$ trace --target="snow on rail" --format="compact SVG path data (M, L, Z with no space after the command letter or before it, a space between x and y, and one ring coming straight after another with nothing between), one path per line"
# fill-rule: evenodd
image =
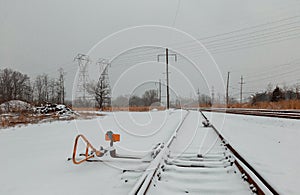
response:
M258 116L275 117L282 118L296 119L300 119L300 110L283 110L265 109L255 109L237 108L203 108L201 109L202 111L215 112L227 113L234 114L253 115Z
M255 189L255 192L260 195L261 194L265 194L264 192L258 184L258 182L257 182L251 178L250 174L255 176L257 180L261 183L270 191L267 192L277 195L279 194L260 174L240 155L228 142L222 135L220 131L213 125L211 123L211 128L214 130L221 140L225 145L233 154L237 160L234 161L234 162L239 169L243 174L243 178L249 183L252 189ZM207 122L208 124L209 122L209 121L206 116L205 116L201 110L199 110L200 112ZM243 166L247 168L249 171L245 171L247 170L243 168ZM251 173L249 173L250 170Z
M173 141L176 137L178 132L189 113L188 111L182 120L179 125L176 129L173 134L165 146L164 144L162 149L152 162L150 164L138 181L134 187L132 189L129 194L145 194L152 180L155 173L160 165L164 159L169 150L169 146L171 145Z
M186 150L178 156L177 145L182 145L182 142L186 142L184 135L185 132L190 133L187 129L190 122L194 121L196 112L194 112L194 116L189 118L188 123L186 119L187 115L183 119L166 146L161 151L151 163L147 169L130 192L130 194L146 194L148 191L150 194L163 193L161 194L170 193L177 194L184 193L211 193L234 194L249 194L254 193L259 194L265 194L249 175L238 163L236 158L240 161L240 156L236 157L236 151L217 134L217 130L212 126L212 128L206 128L206 134L210 134L211 138L203 147L210 148L208 152L204 153L195 150L200 144L200 138L206 137L204 131L200 133L203 129L197 129L195 137L196 138ZM250 184L246 184L243 180L248 182ZM186 127L182 128L184 123ZM207 119L203 114L204 119ZM217 138L215 141L213 137Z

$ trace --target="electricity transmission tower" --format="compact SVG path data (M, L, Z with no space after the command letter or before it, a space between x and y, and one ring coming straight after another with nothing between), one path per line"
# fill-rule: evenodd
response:
M86 91L88 80L88 67L87 67L90 62L90 60L88 56L84 54L77 54L77 55L74 59L74 61L77 61L79 66L79 73L77 83L75 98L76 100L78 99L82 99L80 100L86 101L86 95L87 95Z
M106 107L110 107L111 105L111 91L109 79L108 72L108 67L112 66L111 65L108 59L106 59L100 58L97 62L96 64L99 65L100 74L99 81L102 82L102 86L104 86L103 90L105 91L105 97L103 99L103 106Z

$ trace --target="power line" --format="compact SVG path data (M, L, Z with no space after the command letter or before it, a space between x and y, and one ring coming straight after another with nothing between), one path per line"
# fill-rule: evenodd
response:
M268 79L272 78L276 77L275 78L279 76L280 77L281 77L285 75L290 75L292 73L297 74L300 70L300 69L298 66L296 69L283 72L277 72L277 74L270 75L264 76L265 77L259 79L257 78L253 78L248 81L249 82L255 82Z
M254 47L271 44L272 43L276 43L284 41L293 39L298 38L300 37L300 34L298 33L293 33L295 34L291 34L284 36L279 36L275 37L269 36L264 36L268 38L259 42L255 41L256 42L249 42L249 40L244 40L242 41L247 43L236 45L237 43L225 45L224 44L222 45L211 47L206 47L212 52L210 53L216 54L233 51L240 49L252 48ZM140 58L136 58L136 60L140 59L144 59L145 56L157 53L156 51L153 51L154 49L150 52L145 52L141 55L142 54L138 54L138 57ZM192 49L186 51L189 51L191 55L193 51L197 51L195 54L199 55L201 53L203 54L205 53L204 49L199 52L198 48L197 50L196 50L192 48ZM133 59L134 55L129 55L121 60L123 60L123 63L126 59L130 61L129 62ZM252 39L253 41L256 39ZM151 49L147 50L150 51Z
M300 15L295 15L297 16L287 17L289 18L284 18L279 20L268 22L265 23L252 26L243 28L220 34L204 37L203 37L198 40L202 40L209 39L217 37L226 35L233 34L237 32L241 32L247 30L260 27L272 24L277 23L284 21L290 20L296 18L300 18Z
M295 26L297 27L288 28L283 31L282 30L278 31L274 31L260 34L254 34L254 36L251 32L252 35L244 38L234 39L226 42L220 43L211 44L207 44L207 47L213 47L211 48L218 47L219 47L223 45L228 45L228 43L233 44L241 43L254 40L266 38L274 36L277 37L274 35L279 35L284 34L295 31L299 31L300 30L299 26Z
M293 24L298 24L300 21L298 21L290 23L283 24L267 28L268 29L263 29L257 30L253 32L247 32L243 34L238 34L234 36L230 37L223 37L222 36L230 34L233 34L237 32L240 32L251 29L277 23L284 21L290 20L292 19L299 18L300 16L294 16L292 17L291 17L275 21L262 24L254 26L248 27L241 29L220 34L211 36L209 37L199 38L198 40L202 41L213 37L222 37L222 38L217 39L213 40L209 40L215 42L220 41L218 42L223 41L227 39L242 37L248 34L251 35L252 38L256 36L256 38L259 38L259 36L272 33L283 34L283 32L287 33L285 32L287 31L280 31L270 32L258 35L253 35L253 33L261 32L270 30L271 29L277 29L277 28ZM210 47L208 43L210 42L202 42L207 45L208 48L211 49L218 49L218 46L216 45L213 47L209 48ZM237 41L235 40L230 40L230 41L221 44L225 44L229 45L229 43L232 43ZM190 43L194 43L194 41L190 41L186 42L183 42L183 44ZM168 44L169 46L173 45L176 46L181 44L176 43L174 44ZM193 48L189 46L185 46L183 47L178 47L181 48ZM295 27L291 27L287 29L290 29L294 31L297 29L291 29ZM153 53L154 55L153 51L149 53L147 54L149 54ZM295 26L297 27L295 28L299 27L300 26ZM246 41L246 39L243 40L243 41ZM241 38L240 41L242 41L242 40ZM139 53L138 56L140 56ZM220 47L220 42L219 45Z
M178 0L177 6L174 19L172 25L172 27L174 27L176 22L177 17L179 12L181 0Z

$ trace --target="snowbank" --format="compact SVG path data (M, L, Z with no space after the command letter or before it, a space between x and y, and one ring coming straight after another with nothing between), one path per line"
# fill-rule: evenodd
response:
M10 101L3 103L0 105L0 111L8 113L9 112L15 112L26 111L30 111L32 107L29 103L19 100L10 100Z

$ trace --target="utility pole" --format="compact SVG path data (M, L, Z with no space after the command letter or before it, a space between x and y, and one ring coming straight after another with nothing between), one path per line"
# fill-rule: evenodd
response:
M243 84L245 84L243 80L243 76L241 76L241 80L239 84L240 84L240 103L242 103L242 94L243 88Z
M166 48L166 76L167 82L166 80L167 84L167 108L168 110L170 105L169 104L169 78L168 63L168 57L169 59L168 54L168 48Z
M175 54L169 54L168 49L169 48L166 48L166 52L165 54L161 54L157 55L157 59L159 63L159 60L160 56L165 56L166 64L166 74L167 92L166 91L167 95L167 108L168 110L170 106L169 97L169 75L168 66L169 56L173 56L175 57L175 61L177 61L177 55Z
M211 103L213 106L214 102L214 94L215 96L214 91L214 86L212 86L212 92L211 96L212 96Z
M229 83L230 73L229 71L227 75L227 79L226 94L226 106L228 109L229 105Z
M198 107L200 107L200 94L199 87L197 92L198 96Z
M161 80L159 78L159 101L161 105Z

